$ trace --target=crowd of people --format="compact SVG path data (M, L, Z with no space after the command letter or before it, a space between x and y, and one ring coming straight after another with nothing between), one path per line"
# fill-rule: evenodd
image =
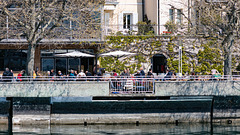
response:
M75 70L70 70L68 74L66 75L62 74L60 70L55 73L54 69L51 70L44 73L37 70L33 72L32 80L45 80L39 78L47 78L47 79L52 81L57 80L87 80L85 79L81 79L84 78L98 78L97 80L99 81L99 78L103 77L103 78L107 76L104 75L107 75L118 78L118 77L133 78L154 78L157 80L166 81L170 80L173 81L177 79L180 81L183 80L197 81L198 80L207 80L215 78L220 78L221 74L216 70L212 70L210 74L208 75L202 76L194 73L182 75L175 75L177 74L170 70L165 71L167 72L166 73L162 73L162 76L158 75L158 76L152 72L152 69L149 69L148 73L146 74L142 66L140 69L135 72L137 73L131 74L129 68L127 68L120 73L120 74L116 72L116 70L111 71L113 72L108 72L103 69L99 69L97 73L95 70L93 74L87 70L86 71L82 70L79 72ZM20 71L17 75L18 76L14 77L13 71L8 68L6 68L2 75L2 81L10 82L15 79L16 81L20 81L29 80L30 76L29 78L25 70Z
M92 76L91 72L80 70L82 71L78 73L78 72L74 70L70 70L69 74L65 75L59 70L56 74L53 68L49 71L45 72L41 72L37 70L35 71L34 69L33 73L32 77L31 77L27 75L25 70L21 70L17 75L15 73L15 77L13 71L8 68L5 68L5 70L2 75L1 81L8 82L17 81L21 82L22 81L27 81L31 80L35 81L42 80L42 81L46 80L46 79L51 81L64 79L69 78L77 78L88 77Z
M146 78L144 77L153 78L154 77L152 71L152 69L149 69L148 73L146 75L142 67L134 74L130 74L130 72L129 68L128 68L124 70L123 71L120 75L116 73L116 70L113 70L112 72L112 76L117 77L118 76L122 76L123 78L123 76L127 77L131 77L129 76L139 78L139 77Z

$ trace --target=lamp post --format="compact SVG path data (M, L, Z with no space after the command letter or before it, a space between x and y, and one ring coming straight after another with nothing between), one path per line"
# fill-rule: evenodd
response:
M179 73L179 76L182 76L182 40L180 40L179 43L179 65L178 69Z

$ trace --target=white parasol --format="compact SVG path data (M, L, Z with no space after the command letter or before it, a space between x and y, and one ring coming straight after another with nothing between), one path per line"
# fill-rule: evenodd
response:
M117 57L117 58L131 55L136 55L136 53L132 53L123 51L115 51L111 52L105 53L98 55L101 56L110 56Z
M71 52L63 54L57 54L54 56L65 57L96 57L93 55L89 54L77 51L72 51L74 52Z

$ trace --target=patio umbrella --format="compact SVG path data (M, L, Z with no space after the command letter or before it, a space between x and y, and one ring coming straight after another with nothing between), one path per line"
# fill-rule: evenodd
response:
M54 56L67 57L96 57L93 55L89 54L77 51L72 51L74 52L71 52L63 54L57 54Z
M119 58L122 57L131 55L135 55L137 53L133 53L122 51L115 51L111 52L105 53L98 55L101 56L110 56Z

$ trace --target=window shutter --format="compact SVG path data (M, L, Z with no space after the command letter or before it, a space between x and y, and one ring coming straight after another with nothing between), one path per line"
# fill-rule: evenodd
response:
M122 31L123 29L123 13L119 13L118 17L118 21L119 29L117 30Z
M134 31L138 31L137 22L138 24L138 13L133 13L133 17L132 22L133 27L132 30Z

